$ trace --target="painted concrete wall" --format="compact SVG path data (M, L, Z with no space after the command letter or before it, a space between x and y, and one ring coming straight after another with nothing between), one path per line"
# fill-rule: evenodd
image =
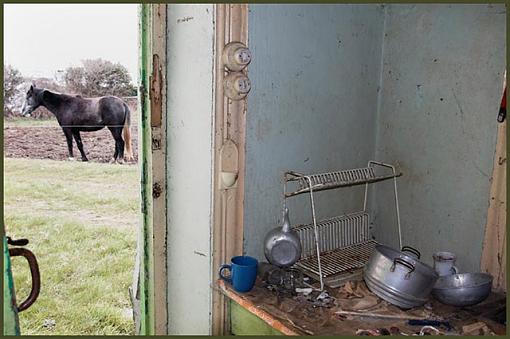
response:
M432 263L431 253L441 250L450 250L458 255L458 266L464 271L478 271L479 267L488 202L497 127L496 119L501 97L503 76L505 65L505 5L391 5L387 7L384 38L381 100L378 120L376 157L381 161L399 162L404 175L399 181L400 204L404 243L418 248L427 262ZM385 202L391 199L386 183L377 186L376 206L376 236L384 242L396 243L393 211L385 207Z
M168 5L168 49L167 72L168 142L167 147L168 165L168 306L169 334L210 334L211 290L210 286L211 272L211 221L212 163L213 104L212 100L213 86L213 5Z
M324 171L361 166L372 158L400 165L404 175L399 181L403 242L416 247L423 252L424 260L431 263L431 253L440 250L451 250L459 255L458 264L462 270L478 270L488 202L489 183L495 146L496 116L500 99L505 58L505 8L501 5L335 5L328 6L296 5L250 5L249 42L254 57L248 72L254 86L248 100L247 131L247 162L245 202L245 251L264 260L262 245L265 233L280 222L281 216L283 171L291 169L304 172ZM398 246L391 182L374 185L372 204L375 237L382 242ZM341 190L321 194L318 204L320 216L330 216L361 207L362 190ZM310 221L309 203L306 196L290 202L291 221L296 224Z
M366 166L366 162L374 156L375 130L375 121L380 70L383 21L383 8L379 5L249 5L249 46L253 54L253 60L249 67L249 76L253 85L248 100L246 155L246 171L244 223L245 250L247 254L263 259L263 239L267 231L278 225L281 220L282 196L283 189L282 176L285 170L294 170L308 173ZM319 217L331 216L362 209L363 189L319 193L317 197L319 206L317 212ZM303 196L289 201L291 223L307 223L312 221L308 197Z

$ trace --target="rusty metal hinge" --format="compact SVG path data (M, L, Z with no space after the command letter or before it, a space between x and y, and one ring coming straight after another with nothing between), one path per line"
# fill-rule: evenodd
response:
M162 123L162 76L161 67L158 54L154 54L153 57L152 69L152 73L150 77L150 90L149 94L150 98L151 116L151 127L160 127Z
M156 199L160 197L163 192L163 189L159 182L157 182L153 184L153 191L152 193L153 199Z

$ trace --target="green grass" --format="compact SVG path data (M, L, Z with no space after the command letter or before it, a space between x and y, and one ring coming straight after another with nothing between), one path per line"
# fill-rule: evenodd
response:
M20 323L22 334L112 335L123 334L134 334L134 327L131 316L127 314L131 306L128 289L132 282L136 244L136 228L138 224L139 188L137 167L105 164L43 160L9 159L4 162L4 208L7 235L13 238L27 238L31 241L27 247L37 256L41 273L41 292L37 301L27 310L20 313ZM30 274L24 258L15 257L12 264L18 303L28 295L30 287Z
M4 126L9 127L45 127L50 126L59 127L58 123L56 119L36 119L28 117L13 117L9 118L4 118Z

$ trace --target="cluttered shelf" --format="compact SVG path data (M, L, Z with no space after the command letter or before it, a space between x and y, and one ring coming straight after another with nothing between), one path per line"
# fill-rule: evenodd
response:
M502 335L506 333L504 317L506 313L506 300L504 295L493 293L482 303L468 307L458 307L445 305L433 299L424 305L407 310L403 310L379 298L369 290L363 281L349 281L338 288L328 288L323 292L306 289L297 289L297 293L274 289L259 276L252 290L245 293L236 292L231 285L220 279L216 285L221 292L239 307L230 309L234 311L240 309L254 315L272 329L287 335L376 335L395 334L408 335L439 334L486 335L493 334ZM260 333L232 333L236 334L262 334ZM236 332L244 331L237 326Z
M455 266L456 254L444 251L433 253L434 267L429 266L421 257L420 251L408 245L403 247L396 178L400 175L393 165L370 160L366 168L350 169L333 172L305 175L291 171L284 174L284 198L282 226L269 230L264 240L264 254L268 262L259 263L257 259L247 256L234 256L230 263L220 266L218 287L230 300L231 333L236 334L266 334L270 333L321 335L446 335L506 334L506 296L490 292L494 277L484 272L462 272ZM393 193L399 249L378 243L370 234L371 221L367 208L369 183L393 178ZM321 220L317 218L314 192L365 183L363 210ZM291 227L286 199L305 192L309 193L312 223ZM223 275L228 270L231 275Z

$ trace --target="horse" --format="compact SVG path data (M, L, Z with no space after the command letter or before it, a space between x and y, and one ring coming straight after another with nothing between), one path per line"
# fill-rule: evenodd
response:
M130 162L133 158L131 143L130 118L130 111L126 103L120 98L113 96L106 96L94 98L85 98L79 95L71 95L54 92L43 88L37 88L33 83L26 94L26 98L23 104L22 111L22 115L26 117L30 117L32 112L40 106L43 106L55 115L58 122L63 131L67 141L69 157L69 160L74 160L73 151L73 136L81 155L82 161L89 161L84 151L80 133L81 131L85 132L98 131L105 127L109 129L115 141L115 151L111 163L123 163L124 159L124 146L126 149L126 160Z

